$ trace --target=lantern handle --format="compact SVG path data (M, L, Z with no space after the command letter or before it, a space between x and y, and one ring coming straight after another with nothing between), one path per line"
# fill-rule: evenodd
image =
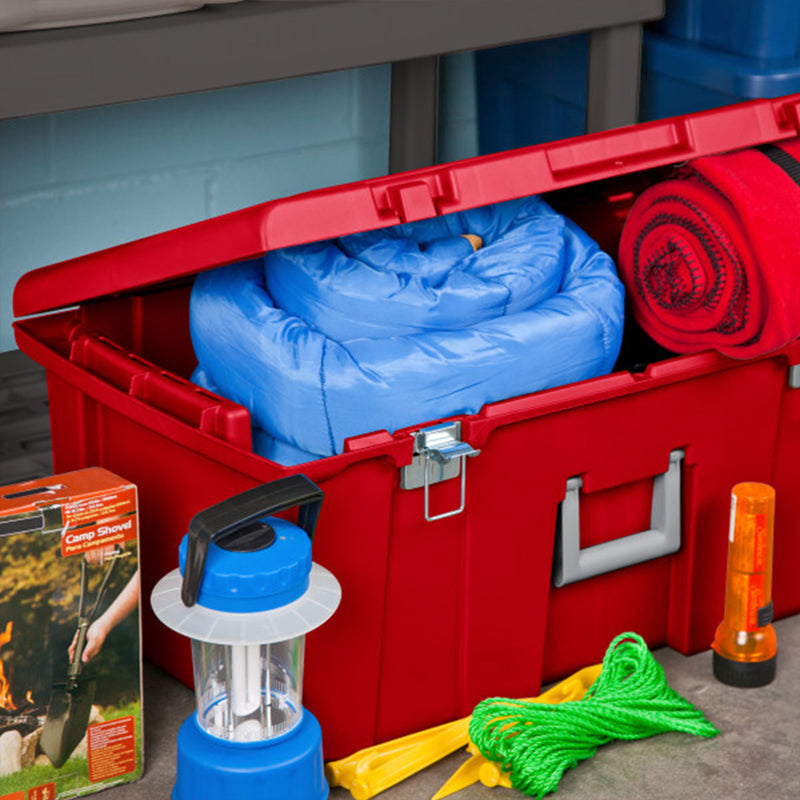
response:
M209 544L225 537L263 517L298 506L298 526L305 530L312 542L324 494L316 485L301 473L267 483L233 496L205 509L194 516L189 524L186 556L181 595L183 603L188 607L194 606L199 593Z

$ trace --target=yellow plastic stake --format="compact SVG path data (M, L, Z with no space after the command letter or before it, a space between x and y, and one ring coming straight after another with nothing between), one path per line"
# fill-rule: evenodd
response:
M355 800L367 800L413 774L461 748L469 741L468 730L470 717L450 723L445 729L416 744L406 748L387 759L377 758L360 761L356 768L354 777L349 788Z
M435 797L443 797L478 780L480 769L491 763L478 754L470 742L468 733L470 716L361 750L346 758L326 763L326 776L330 785L346 787L356 800L367 800L468 744L472 747L475 760L474 765L458 770ZM579 671L536 698L528 698L532 702L555 703L570 699L580 699L599 675L600 664ZM501 774L498 783L504 778Z
M460 765L456 771L430 800L438 800L476 783L480 778L480 772L483 766L490 763L477 749L471 741L467 747L470 757Z
M474 744L470 742L468 748L471 756L451 777L431 799L440 800L480 780L482 784L491 787L499 785L508 788L512 787L509 774L503 771L497 763L490 761L480 754ZM582 699L600 674L602 663L582 669L554 686L538 697L523 700L523 702L531 702L553 704Z
M487 759L480 753L474 744L470 741L467 750L471 755L456 771L451 777L430 800L439 800L450 795L479 781L484 785L488 787L502 786L506 788L512 788L511 780L509 773L502 771L498 764Z
M433 728L420 731L360 750L344 758L326 763L325 768L325 773L329 784L334 787L339 786L349 789L357 769L361 765L359 774L363 774L364 765L368 762L376 766L378 763L387 761L401 753L411 749L433 736L451 727L455 723L449 722Z
M510 774L501 770L497 763L484 759L484 763L479 767L479 779L482 784L488 787L502 786L506 788L512 788Z

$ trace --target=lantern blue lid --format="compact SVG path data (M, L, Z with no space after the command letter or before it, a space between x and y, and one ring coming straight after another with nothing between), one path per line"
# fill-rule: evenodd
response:
M261 520L274 530L275 538L270 546L245 552L225 549L213 541L209 545L197 603L205 607L227 612L254 612L274 609L288 604L301 597L308 589L312 562L310 538L304 530L289 522L276 517L266 517ZM188 535L183 537L179 549L179 565L181 576L184 572L188 539Z

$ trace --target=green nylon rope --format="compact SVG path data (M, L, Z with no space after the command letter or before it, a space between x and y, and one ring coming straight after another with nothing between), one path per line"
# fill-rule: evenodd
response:
M650 652L641 636L628 632L615 637L606 651L600 675L582 699L553 705L532 703L504 698L490 698L479 703L473 711L469 731L470 738L486 758L497 763L510 774L512 786L530 796L543 797L546 793L555 791L564 772L594 755L598 747L613 740L630 740L644 738L669 731L678 731L705 737L715 736L720 732L693 706L668 685L662 669Z

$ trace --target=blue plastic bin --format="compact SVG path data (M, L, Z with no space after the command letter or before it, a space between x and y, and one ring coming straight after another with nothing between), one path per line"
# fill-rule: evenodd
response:
M759 60L791 58L800 56L800 0L667 0L664 19L652 24L653 29L667 35L748 58Z
M758 98L772 98L800 91L800 58L775 60L768 62L760 62L703 47L648 31L644 38L642 84L640 104L640 119L647 120L694 112Z
M479 148L482 155L583 134L585 129L586 86L588 62L588 33L475 52L475 61L478 113Z
M485 154L580 135L585 131L586 88L588 59L588 34L572 36L476 52L476 79L478 102L479 148ZM769 98L800 92L800 57L758 61L646 30L643 45L640 120L649 120L695 112L758 98Z

